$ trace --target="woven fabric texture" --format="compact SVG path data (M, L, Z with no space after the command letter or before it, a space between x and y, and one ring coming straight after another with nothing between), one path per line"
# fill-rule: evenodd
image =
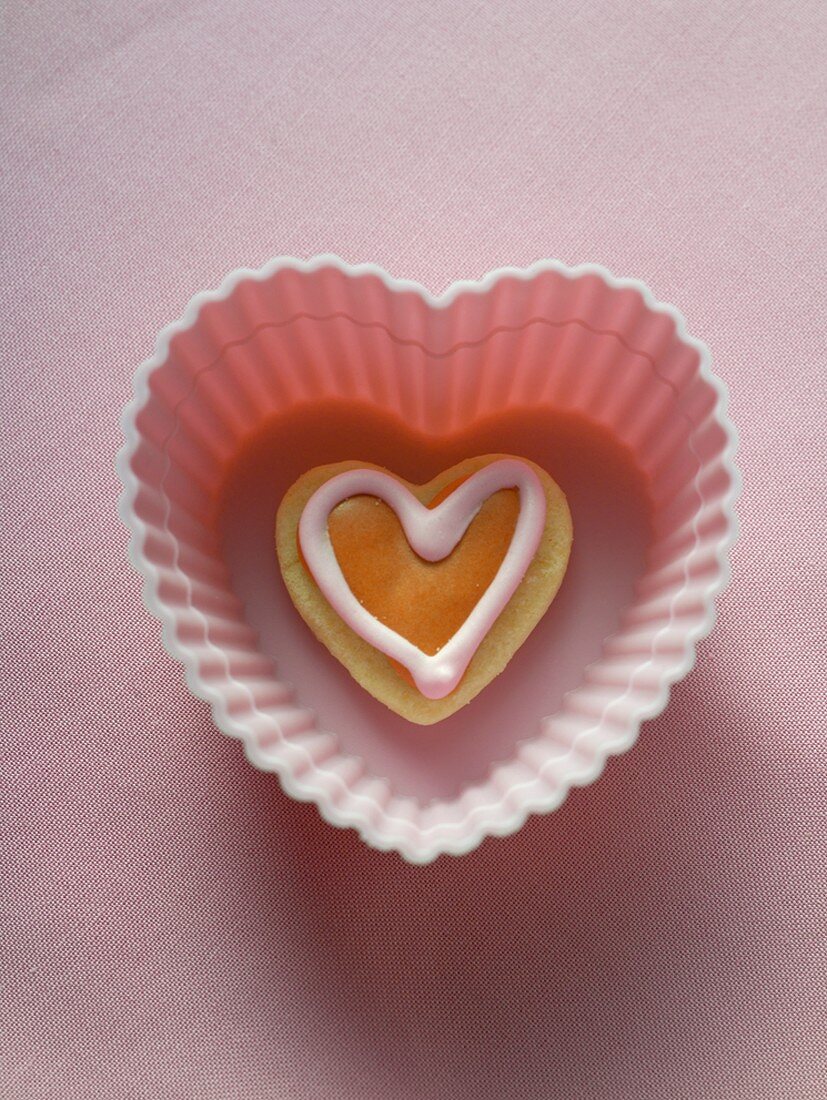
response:
M2 203L2 656L0 676L0 1098L18 1100L822 1100L827 1094L827 729L825 722L825 466L827 15L822 1L518 3L258 0L10 3L5 8L0 80ZM741 436L742 532L717 627L662 717L645 725L638 745L556 812L463 858L416 869L368 848L283 795L275 778L255 772L188 691L142 603L116 510L120 410L157 331L234 267L329 250L441 289L454 279L549 256L642 279L685 313L691 332L709 343Z

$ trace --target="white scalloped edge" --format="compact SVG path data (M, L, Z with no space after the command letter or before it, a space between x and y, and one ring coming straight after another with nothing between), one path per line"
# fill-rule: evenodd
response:
M297 800L315 802L323 819L340 828L354 828L368 845L381 850L394 850L411 863L427 864L441 854L463 855L475 849L486 836L508 836L519 829L531 813L550 813L564 801L571 787L587 785L599 777L609 757L626 751L636 742L642 722L660 714L667 705L672 684L685 677L695 665L697 643L710 633L716 620L715 599L730 579L729 553L739 533L735 504L741 491L741 476L734 462L738 437L728 414L728 394L725 384L711 370L709 349L688 334L683 316L672 306L658 302L644 282L617 278L599 264L571 267L546 259L525 268L503 267L479 279L454 282L443 294L435 295L416 282L394 278L376 264L351 265L331 253L306 261L290 257L277 257L260 269L238 269L227 276L217 290L199 293L191 299L182 317L159 332L153 355L139 366L134 378L134 395L120 417L124 441L115 464L123 487L118 506L120 516L131 535L128 553L131 563L143 578L142 595L147 610L162 622L164 647L184 667L189 690L210 705L215 723L222 732L243 742L247 757L255 767L276 772L286 793ZM658 688L635 688L633 679L622 697L613 699L578 738L572 750L603 726L609 706L626 703L625 730L609 742L590 746L591 758L578 761L574 751L568 771L553 790L532 794L528 791L543 774L537 768L531 782L512 784L506 792L491 790L492 799L472 809L462 821L417 829L411 838L382 831L379 823L390 824L381 803L350 791L350 809L336 804L328 781L325 786L294 775L294 766L284 757L261 750L250 733L226 711L222 693L203 681L197 671L195 649L179 641L173 632L177 613L158 596L159 569L142 554L147 527L135 513L134 504L140 483L130 464L141 439L136 420L148 400L150 375L165 363L171 338L194 325L203 306L228 298L242 280L265 281L281 270L292 269L308 274L330 266L352 279L367 275L378 277L391 292L415 292L433 309L445 309L462 293L486 294L501 279L529 280L552 271L570 280L593 274L614 290L637 290L649 310L667 315L675 322L677 338L698 352L700 377L716 392L716 405L709 418L718 424L726 436L726 446L718 459L728 476L728 490L717 503L726 518L726 528L715 548L717 571L699 590L705 614L684 636L681 655L661 656ZM659 633L669 630L682 589L673 594L667 621ZM303 751L296 745L290 746L292 756Z

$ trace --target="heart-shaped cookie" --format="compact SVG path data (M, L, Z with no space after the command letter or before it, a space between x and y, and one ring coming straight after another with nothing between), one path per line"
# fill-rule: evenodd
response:
M572 540L571 518L564 494L546 472L529 461L500 454L464 460L423 486L414 486L373 464L347 462L315 468L299 479L285 495L277 516L276 539L281 571L293 602L315 634L369 692L403 717L423 725L439 721L466 704L502 671L550 605L564 576Z

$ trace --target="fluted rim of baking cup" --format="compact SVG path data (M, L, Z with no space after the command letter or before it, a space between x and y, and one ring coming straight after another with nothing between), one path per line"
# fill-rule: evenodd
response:
M477 280L460 280L437 295L416 282L394 278L376 264L351 265L331 253L306 260L280 256L258 269L239 268L227 276L217 289L193 296L180 319L159 332L152 356L139 365L134 377L134 395L120 416L124 440L115 463L123 487L117 509L130 534L129 559L143 579L142 596L148 611L161 621L164 647L183 667L191 693L208 703L220 731L242 741L249 761L258 768L276 772L286 793L297 800L315 802L323 819L336 826L355 829L367 844L381 850L394 850L411 863L428 863L441 854L463 855L475 849L486 836L505 836L517 831L531 814L548 813L563 803L571 787L587 785L599 777L609 757L624 752L636 742L642 722L660 714L668 703L671 687L694 668L697 644L711 632L716 620L715 600L730 579L729 553L738 535L737 503L742 481L734 460L739 441L728 413L728 393L724 382L712 372L709 349L687 333L685 319L674 306L658 302L644 282L617 278L600 265L567 266L552 260L542 260L526 268L502 267ZM203 637L183 640L175 631L181 611L161 595L163 571L144 551L153 527L138 515L134 507L143 481L131 466L143 437L137 420L150 399L150 377L167 362L172 338L192 328L206 305L224 301L245 281L265 282L281 271L293 270L306 276L331 267L354 281L368 275L379 279L389 292L414 294L433 310L444 310L464 294L485 295L504 279L528 282L550 272L571 281L594 275L613 291L636 291L648 311L672 318L676 339L697 354L697 375L715 394L714 405L693 431L714 423L726 440L713 460L725 473L725 488L708 497L698 484L705 465L700 459L693 485L701 503L692 519L694 542L684 557L687 562L699 546L698 529L704 514L718 509L725 522L712 547L715 568L693 582L685 569L683 586L676 588L651 640L651 659L659 675L636 685L633 673L623 694L611 696L571 742L564 756L546 751L546 759L530 764L528 777L500 786L496 773L520 761L522 742L508 761L491 764L485 782L466 788L455 798L417 807L417 811L467 803L462 817L425 826L410 817L388 814L385 804L395 797L391 791L384 801L349 788L346 779L328 768L321 772L306 747L288 741L283 731L264 749L258 743L256 730L236 719L225 704L228 688L248 692L254 714L262 715L245 682L234 678L223 650L210 639L207 619L192 605L188 574L179 571L188 588L185 610L203 620ZM223 677L216 683L206 681L198 667L205 655L224 662ZM689 590L699 611L683 624L678 606ZM681 645L658 649L657 642L680 624ZM588 687L592 663L584 668L584 680L565 695L564 702ZM301 714L312 714L292 706L293 733L301 729ZM162 533L174 544L177 537L168 530L168 507ZM358 760L339 751L343 765ZM620 722L608 712L621 707ZM546 784L545 774L553 773L554 785ZM305 728L314 732L311 718Z

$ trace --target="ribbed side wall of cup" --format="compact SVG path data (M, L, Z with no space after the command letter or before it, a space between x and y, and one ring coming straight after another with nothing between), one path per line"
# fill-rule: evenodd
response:
M726 579L725 553L733 534L732 437L721 417L720 395L696 347L679 334L674 314L656 309L635 286L618 288L594 272L572 278L554 269L528 278L506 275L483 293L467 290L436 310L418 292L393 290L376 274L355 275L333 267L316 270L277 270L241 281L225 297L207 301L161 348L125 418L124 513L135 534L133 554L147 581L147 603L165 619L167 643L186 664L192 688L212 703L220 728L245 740L254 763L277 769L291 795L317 801L326 817L354 827L378 847L396 847L413 860L470 848L485 834L512 831L528 813L556 806L571 785L588 781L601 771L607 755L633 742L641 720L664 707L670 685L692 662L694 641L712 626L712 599ZM655 536L648 571L614 635L558 714L544 718L513 760L493 769L486 783L466 790L458 799L426 806L394 796L393 777L370 776L360 761L341 752L333 736L316 730L311 712L300 706L261 653L232 591L215 532L215 511L221 475L244 440L280 411L336 398L382 408L424 433L444 436L508 409L543 406L581 414L604 426L629 447L647 476L653 500Z

